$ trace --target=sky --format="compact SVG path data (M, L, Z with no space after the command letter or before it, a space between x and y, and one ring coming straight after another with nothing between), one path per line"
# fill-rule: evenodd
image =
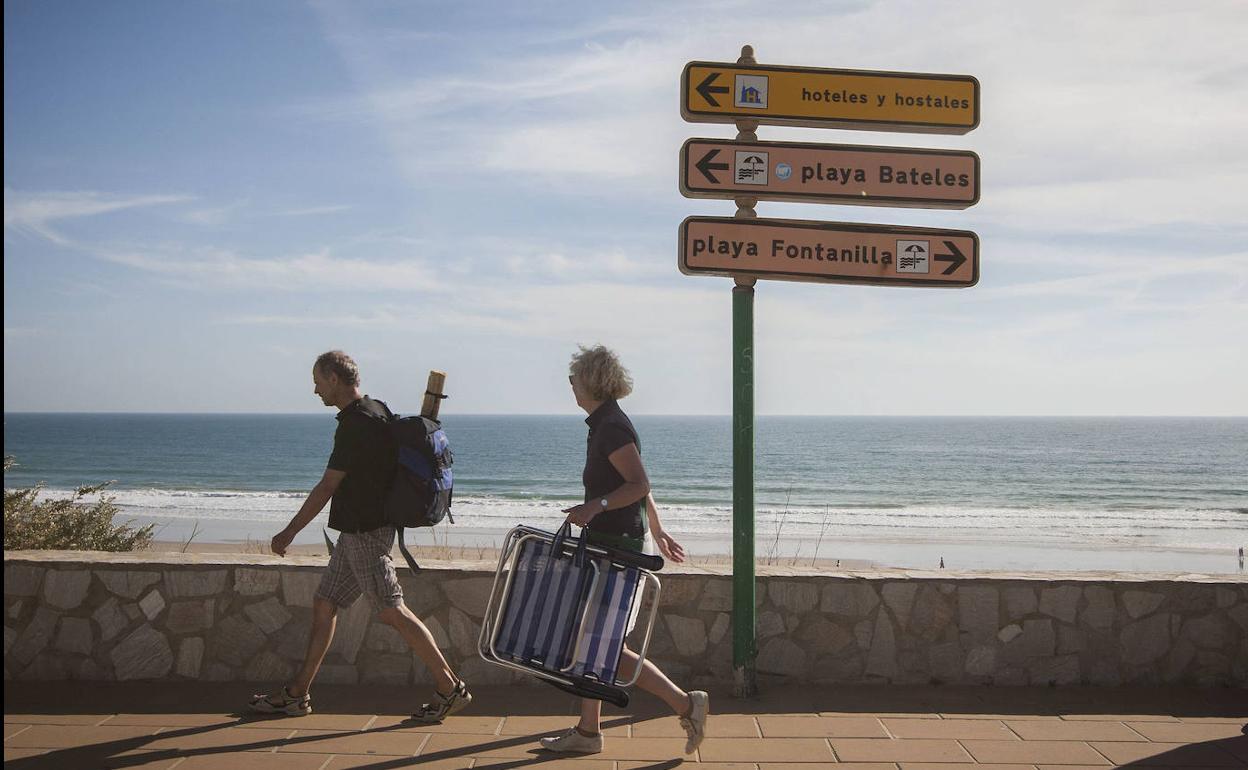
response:
M302 412L322 410L312 392L311 363L325 349L343 348L360 363L364 390L400 411L416 411L429 369L448 372L446 413L574 413L566 366L578 344L604 344L618 352L637 385L624 407L639 415L731 413L731 279L679 274L676 229L686 215L732 215L732 202L683 199L677 188L678 148L687 137L732 138L732 126L684 123L679 115L679 75L688 60L731 61L750 43L759 63L976 76L982 85L982 124L964 136L761 127L759 138L974 150L983 161L982 201L964 212L761 202L759 216L969 229L981 240L981 280L970 289L872 287L759 281L755 302L756 410L761 414L908 415L1246 415L1248 400L1248 5L1242 2L743 2L329 2L6 0L4 7L4 410L13 411Z

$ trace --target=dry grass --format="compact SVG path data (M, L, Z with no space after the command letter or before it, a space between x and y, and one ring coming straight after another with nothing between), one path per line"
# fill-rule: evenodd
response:
M254 554L258 554L262 555L271 553L269 541L254 539L249 535L241 547L242 553Z
M5 550L37 549L115 551L129 551L147 548L151 543L155 526L133 527L127 524L115 525L114 518L119 511L112 497L102 493L93 503L83 499L103 492L111 482L80 487L67 499L40 499L43 483L31 488L5 489L3 501L3 546ZM15 464L13 456L3 458L5 472Z

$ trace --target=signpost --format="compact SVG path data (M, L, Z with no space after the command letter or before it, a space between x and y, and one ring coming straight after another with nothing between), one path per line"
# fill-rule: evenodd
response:
M855 205L963 209L979 202L980 160L974 152L964 151L783 142L742 142L719 139L688 139L681 148L680 188L685 197L731 199L743 195L768 200Z
M736 123L736 140L690 139L680 149L680 190L685 197L734 199L738 208L734 217L688 217L679 226L678 266L683 274L733 277L733 655L735 691L740 698L756 695L755 662L757 655L754 559L754 399L753 298L758 279L886 286L971 287L980 276L979 240L974 232L903 226L757 218L757 200L954 209L976 205L980 196L980 161L973 152L908 148L759 141L755 131L760 124L928 133L964 134L979 126L980 83L971 76L922 74L758 65L749 45L735 64L690 61L681 75L681 116L691 123Z
M719 63L694 61L687 64L681 78L681 115L687 122L730 123L744 119L769 124L849 129L964 134L979 126L979 83L974 77L964 76Z
M975 232L869 224L833 223L800 220L688 217L680 227L679 270L686 275L748 276L778 280L889 286L966 287L976 285L979 275L979 242Z

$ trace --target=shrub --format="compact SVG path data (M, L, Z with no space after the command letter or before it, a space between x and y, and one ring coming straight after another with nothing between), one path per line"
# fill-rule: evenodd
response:
M137 528L127 524L115 525L112 520L120 510L111 496L102 494L93 502L83 501L84 497L100 493L113 482L107 482L93 486L80 487L67 499L38 499L45 486L41 483L31 488L5 489L3 503L3 550L42 549L129 551L148 547L152 539L155 524ZM14 465L14 458L6 455L3 466L5 471Z

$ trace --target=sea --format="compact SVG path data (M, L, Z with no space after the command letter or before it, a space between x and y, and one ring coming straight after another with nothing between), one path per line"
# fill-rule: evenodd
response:
M758 561L824 564L840 559L896 567L1013 570L1099 570L1218 573L1242 571L1237 549L1248 546L1248 418L868 417L759 416L755 427L755 554ZM4 453L17 461L5 474L6 489L44 484L48 495L65 495L78 486L107 482L125 520L156 524L160 540L254 544L259 548L292 517L325 468L336 422L330 412L318 415L5 413ZM496 545L519 522L554 529L563 520L562 510L580 501L586 430L582 415L498 416L444 415L455 458L455 522L415 533L416 543ZM731 418L724 416L641 416L633 417L664 528L696 555L730 554L733 527ZM321 543L324 513L295 542Z

